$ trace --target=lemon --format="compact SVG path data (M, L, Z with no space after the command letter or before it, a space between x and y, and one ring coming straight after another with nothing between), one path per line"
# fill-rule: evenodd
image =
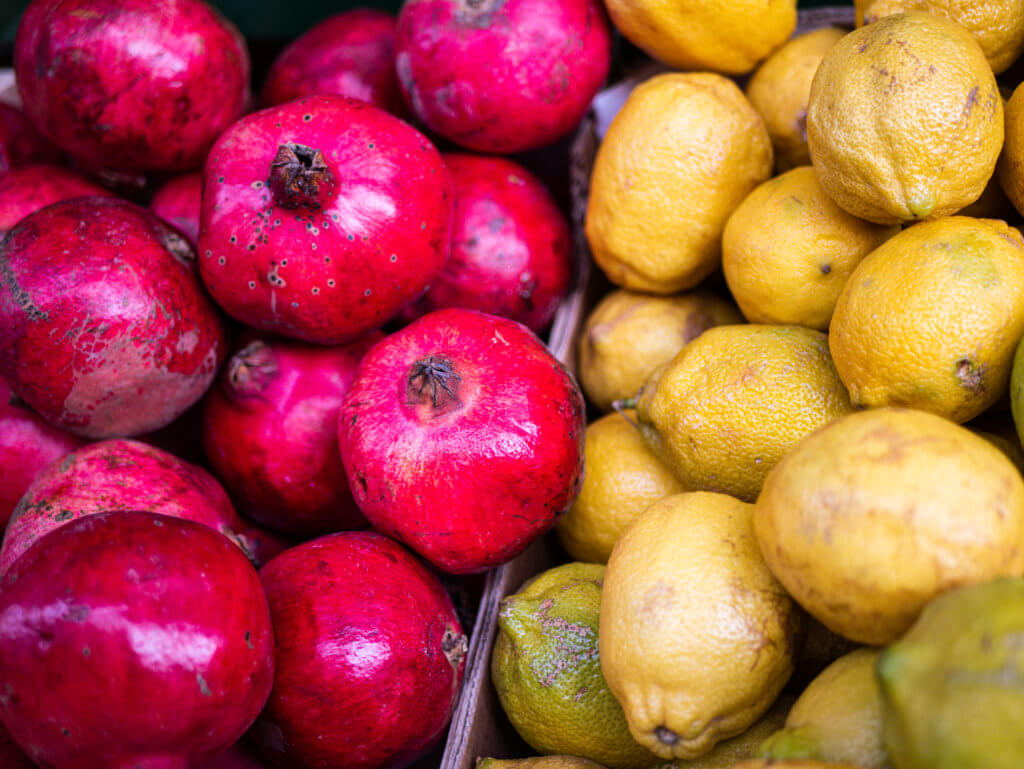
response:
M824 190L843 208L857 217L884 224L938 217L957 212L978 199L992 174L1003 142L1003 104L993 73L976 41L957 23L919 11L889 16L847 35L825 54L812 83L807 120L808 140L812 161Z
M672 496L652 506L627 528L617 543L608 564L601 607L599 642L601 667L609 687L622 705L635 740L661 757L692 760L710 751L718 742L743 732L770 707L791 673L801 614L765 564L752 531L752 506L722 494L695 492Z
M610 292L597 304L588 316L579 339L578 354L580 382L587 397L599 410L610 411L614 401L634 397L653 371L673 358L685 344L712 326L742 322L742 317L733 304L708 291L696 290L673 296L653 296L620 289Z
M1005 140L998 166L998 179L1002 189L1018 212L1024 212L1024 88L1018 85L1006 105L1005 114Z
M613 121L598 150L593 169L584 230L595 260L613 284L629 289L667 296L696 286L719 265L721 235L728 217L751 189L769 177L772 166L772 146L761 118L733 81L713 73L671 73L655 76L634 89Z
M728 220L722 241L722 262L726 281L744 316L751 322L803 326L823 330L827 329L836 302L849 276L864 257L899 231L899 227L874 224L854 217L835 204L820 186L813 168L802 165L758 186L749 194Z
M849 399L829 355L826 336L820 332L795 326L736 325L711 328L685 347L670 363L654 374L644 388L637 405L637 417L644 440L688 489L720 491L751 502L756 498L767 473L791 447L814 430L851 411Z
M744 92L764 120L774 148L776 167L782 171L810 163L806 126L808 102L813 77L825 53L846 34L836 27L828 27L796 36L765 60L752 76Z
M548 570L527 583L519 593L504 598L499 609L497 638L492 652L491 677L503 708L517 732L539 753L573 755L599 762L610 769L647 769L656 758L632 739L622 709L603 680L598 655L598 623L605 566L593 564L570 563Z
M864 769L859 767L843 764L824 763L816 760L794 759L773 760L769 759L753 759L735 765L732 769Z
M1001 221L956 216L918 224L888 240L859 264L839 297L830 327L830 346L835 364L855 406L901 405L929 411L959 422L970 420L996 402L1007 389L1015 345L1024 333L1024 240L1019 232Z
M560 519L556 528L557 535L570 556L579 561L605 564L622 530L652 504L664 498L685 490L672 473L650 450L631 421L635 421L635 411L626 411L625 415L609 414L589 425L586 430L584 448L586 473L579 495L565 516Z
M786 719L785 728L768 739L758 752L761 756L774 759L803 758L854 765L868 769L889 769L888 755L883 743L881 697L875 677L875 666L880 653L878 649L862 648L840 658L823 671L800 695Z
M739 735L718 743L707 753L693 760L676 759L657 765L656 769L731 769L736 762L754 756L758 747L767 737L783 725L788 711L793 702L793 698L783 694L764 715L750 727Z
M1018 578L998 580L949 592L930 603L908 634L883 652L877 667L884 712L885 741L896 769L1019 769L1024 763L1024 660L1021 655L1021 640L1024 636L1024 580Z
M804 608L833 631L858 642L875 645L889 643L908 629L929 600L948 589L1024 572L1024 480L1008 458L988 442L954 423L926 412L895 408L882 408L848 415L803 440L770 473L755 506L755 529L765 558L773 573Z
M742 74L748 72L790 36L796 26L796 0L607 0L606 5L613 22L626 38L650 55L677 69L709 69L730 74Z
M884 16L912 10L920 10L949 19L962 25L979 44L993 71L997 74L1006 70L1024 52L1024 0L854 0L857 24L873 23Z

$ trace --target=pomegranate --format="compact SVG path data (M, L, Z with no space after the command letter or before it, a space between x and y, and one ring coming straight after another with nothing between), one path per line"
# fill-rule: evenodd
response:
M234 25L201 0L33 0L20 23L15 41L14 64L19 90L27 116L49 139L87 166L128 172L189 170L200 166L215 138L241 115L248 90L249 62L246 45Z
M582 482L584 409L582 396L571 376L534 335L520 323L470 310L450 309L430 313L376 345L362 361L339 415L339 445L355 500L374 527L402 541L439 567L454 574L481 571L512 559L554 524L573 502Z
M4 684L0 715L16 741L36 763L55 769L183 769L226 749L244 733L264 705L273 683L273 639L268 606L255 570L239 550L208 528L193 522L145 512L108 512L82 518L48 534L19 559L0 585L0 678Z
M150 210L164 221L175 227L188 238L193 247L197 246L198 240L202 183L202 171L196 171L176 177L168 181L157 190L149 206Z
M30 213L57 202L83 196L112 196L110 192L75 173L56 166L42 165L30 165L0 176L0 239L19 221Z
M43 420L14 395L5 381L0 378L0 529L4 528L19 501L34 479L50 465L82 445L81 440L52 426Z
M522 166L503 158L450 154L444 157L454 188L454 211L450 257L439 276L432 281L423 301L417 304L420 314L441 308L460 307L479 310L516 320L539 332L549 325L569 285L571 236L568 224L544 185Z
M0 575L9 571L13 563L36 541L52 530L66 525L75 519L106 511L144 509L160 514L194 521L214 529L243 546L237 535L244 526L223 489L209 473L155 447L133 440L111 440L88 445L70 454L61 462L51 465L37 476L22 498L11 520L0 549Z
M606 78L610 67L611 33L601 0L406 0L399 14L395 45L397 73L402 92L417 117L434 132L463 146L481 152L507 154L548 145L576 128Z
M58 151L33 128L22 111L14 106L0 102L0 174L4 174L14 169L30 164L59 162L60 158Z
M4 769L36 769L35 765L28 758L14 742L1 721L0 723L0 766ZM239 767L239 769L250 769L247 767ZM230 767L224 767L224 769L234 769ZM213 766L208 769L218 769Z
M144 434L171 422L202 396L214 377L225 344L220 319L195 275L194 253L182 236L136 205L110 198L90 197L55 203L22 219L0 244L0 376L6 377L13 390L48 421L84 437L101 438Z
M300 769L388 769L405 766L430 749L450 719L464 671L467 642L448 596L437 578L398 544L373 532L347 532L325 536L287 551L264 567L260 575L270 606L276 642L274 687L267 705L254 727L254 734L265 753L281 767Z
M270 106L317 94L332 94L360 99L394 114L405 115L405 106L398 88L394 65L394 51L395 17L382 11L368 8L360 8L342 12L322 21L289 45L272 64L262 90L262 103Z
M324 348L299 343L255 340L246 344L231 358L217 386L212 388L206 399L203 426L203 440L209 462L243 512L272 529L307 536L367 526L351 495L338 449L336 430L339 408L364 353L383 336L377 332L347 346Z
M253 327L320 344L349 342L384 323L421 294L447 258L451 207L451 185L439 153L423 135L398 119L364 102L335 96L313 96L261 111L242 119L221 136L211 152L205 169L200 239L200 271L214 298L230 315Z

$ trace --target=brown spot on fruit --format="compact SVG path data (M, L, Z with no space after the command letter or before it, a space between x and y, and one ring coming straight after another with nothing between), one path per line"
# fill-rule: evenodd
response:
M955 375L961 386L975 394L979 394L985 391L984 376L984 366L978 366L970 358L962 358L956 362L956 366Z

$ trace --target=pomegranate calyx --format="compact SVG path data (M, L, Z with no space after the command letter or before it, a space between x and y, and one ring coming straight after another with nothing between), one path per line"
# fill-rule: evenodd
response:
M443 356L429 355L412 363L407 380L407 401L411 406L423 403L425 397L429 397L433 409L444 413L462 405L459 395L459 386L462 379L451 360Z
M271 164L268 184L278 205L291 209L302 207L321 208L325 197L333 190L334 180L321 150L291 142L279 145L278 153Z

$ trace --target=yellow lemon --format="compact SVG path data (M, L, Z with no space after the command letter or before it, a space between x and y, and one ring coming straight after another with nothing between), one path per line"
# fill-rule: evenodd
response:
M827 337L819 331L793 326L739 325L711 328L688 345L670 363L651 376L637 404L637 417L644 440L688 489L720 491L748 501L756 499L767 472L803 437L853 409L829 355Z
M1018 86L1007 103L1005 114L1005 140L998 166L998 179L1003 190L1018 212L1024 212L1024 87Z
M1024 0L854 0L858 25L873 23L886 16L913 10L919 10L949 19L962 25L979 44L991 67L996 74L1003 72L1019 57L1024 48Z
M785 170L810 163L806 126L807 110L812 80L825 53L846 34L834 26L799 35L791 40L765 60L752 76L745 91L749 99L764 120L775 151L776 168Z
M610 411L615 401L634 397L653 371L673 358L684 345L711 326L742 323L742 317L733 304L707 291L699 290L668 297L654 296L619 289L606 295L589 314L579 338L578 351L579 374L582 387L589 400L602 411Z
M626 38L653 57L677 69L708 69L729 74L744 74L789 38L796 26L796 0L606 0L606 5L613 22Z
M1007 389L1016 342L1024 335L1024 240L1019 232L1002 221L956 216L918 224L891 238L861 262L847 282L835 308L830 328L830 346L835 364L855 406L900 405L930 411L961 423L973 418L997 401Z
M599 149L593 167L585 230L595 260L614 284L630 289L659 294L673 294L696 286L720 264L721 233L729 216L750 190L771 174L773 148L762 120L734 82L714 73L670 73L657 76L636 87L613 121Z
M710 751L718 742L743 732L767 711L789 677L802 614L769 571L761 555L752 527L752 506L720 493L696 492L672 496L654 505L624 531L609 560L602 598L599 637L601 667L609 687L623 706L633 738L659 756L692 760Z
M769 475L755 507L755 528L764 556L775 575L802 606L833 631L862 643L882 645L905 633L928 600L950 588L1024 572L1024 480L1009 459L987 441L941 417L910 409L884 408L851 414L814 433L792 450Z
M976 41L957 23L919 11L886 17L849 34L826 53L812 82L807 121L809 152L823 188L840 206L855 216L882 224L952 215L978 199L992 175L1003 141L1003 104L993 73Z
M762 184L749 194L728 220L722 240L722 264L727 283L745 317L751 322L803 326L823 330L827 329L838 297L849 276L864 257L900 230L898 226L873 224L850 215L832 201L820 186L813 168L803 165Z
M883 742L882 703L874 669L880 653L877 649L861 648L835 661L810 683L794 704L786 719L785 728L768 739L760 749L760 756L778 759L803 758L855 765L867 769L889 769L888 755Z
M584 446L586 472L579 495L566 515L559 520L556 529L557 535L570 556L577 560L592 563L606 563L621 532L650 505L664 498L685 490L672 473L650 450L631 421L635 420L635 412L627 411L624 416L617 413L604 416L587 427Z

